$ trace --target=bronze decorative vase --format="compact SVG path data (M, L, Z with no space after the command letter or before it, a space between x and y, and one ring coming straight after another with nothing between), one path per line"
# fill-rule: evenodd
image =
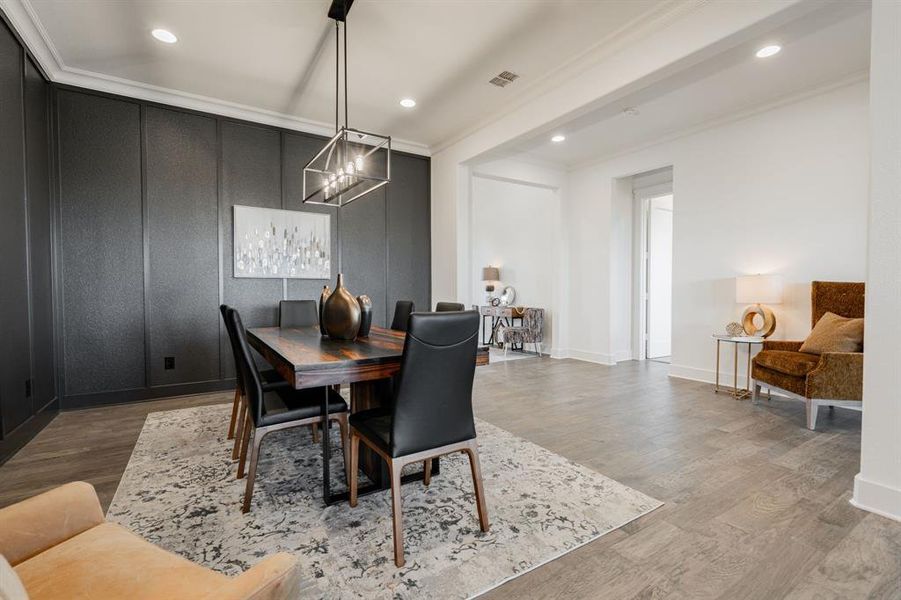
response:
M326 301L331 294L331 291L328 285L322 287L323 288L322 292L320 296L318 307L318 315L320 332L324 337L327 333L325 326L325 322L323 316L324 305Z
M361 311L361 319L358 337L367 337L370 331L372 320L372 303L368 295L361 295L356 298Z
M355 297L343 286L343 274L338 274L336 287L326 300L323 307L323 319L327 335L332 339L345 340L354 340L360 330L361 313L360 306Z

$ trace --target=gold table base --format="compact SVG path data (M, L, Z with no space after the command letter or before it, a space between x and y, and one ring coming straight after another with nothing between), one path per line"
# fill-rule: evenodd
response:
M730 339L716 338L717 345L716 350L716 361L715 384L714 392L717 393L723 392L732 395L736 400L740 400L750 397L751 393L750 385L751 363L751 345L757 343L763 343L759 340L749 341ZM734 344L733 387L720 386L720 364L721 344L722 340ZM747 344L747 364L746 385L743 389L738 387L738 348L739 344Z

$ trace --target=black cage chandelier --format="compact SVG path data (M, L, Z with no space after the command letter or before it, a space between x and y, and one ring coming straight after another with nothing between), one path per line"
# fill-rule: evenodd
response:
M347 45L346 16L354 0L333 0L327 16L335 21L336 43L335 116L335 134L303 169L303 203L341 207L390 182L391 137L350 128L348 124ZM344 126L339 126L341 43L341 23L343 23L344 101Z

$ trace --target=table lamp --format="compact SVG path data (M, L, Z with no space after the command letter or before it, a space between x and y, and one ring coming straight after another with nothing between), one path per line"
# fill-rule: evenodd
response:
M736 303L753 305L746 308L743 313L741 323L746 334L752 336L768 337L775 331L776 321L773 311L765 304L782 304L783 288L783 281L780 275L762 275L736 276ZM758 329L754 319L759 315L763 322Z
M482 281L486 283L485 292L486 290L486 303L490 303L491 298L495 288L494 283L500 280L499 271L498 267L489 266L482 268Z

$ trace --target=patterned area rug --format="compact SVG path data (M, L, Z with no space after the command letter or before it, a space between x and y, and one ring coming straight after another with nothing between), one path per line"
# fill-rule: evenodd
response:
M245 515L239 510L245 482L234 479L235 467L225 435L231 406L217 405L154 413L148 417L106 517L191 560L230 575L238 574L269 554L283 550L298 556L305 581L297 596L324 598L466 598L478 595L601 536L660 506L661 502L485 422L476 421L491 530L480 532L468 462L463 453L442 458L440 475L433 477L430 487L415 482L402 487L406 566L398 570L393 563L389 491L362 497L354 510L344 503L323 509L321 502L321 446L312 442L309 427L271 433L264 440L251 512ZM344 482L338 433L333 427L333 487L342 490Z

